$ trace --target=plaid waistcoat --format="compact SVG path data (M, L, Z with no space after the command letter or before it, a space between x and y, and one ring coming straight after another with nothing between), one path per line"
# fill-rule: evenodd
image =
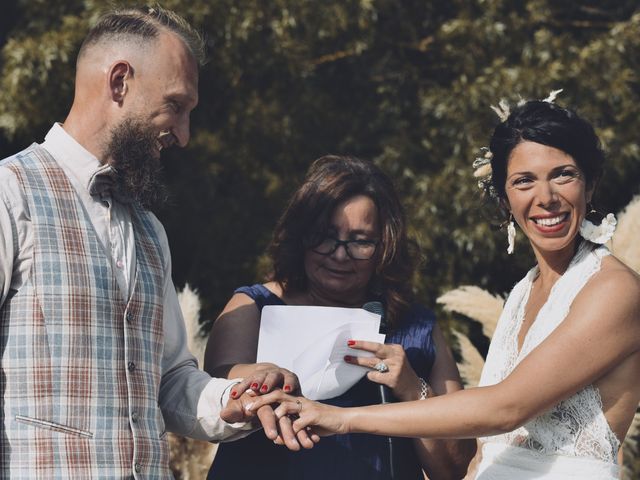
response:
M163 437L164 425L158 403L163 345L163 265L161 253L148 213L134 206L131 211L137 260L133 294L127 303L123 302L110 262L82 205L65 174L46 150L34 145L2 163L15 173L26 195L33 228L33 261L29 279L0 309L1 400L0 477L5 478L36 479L111 478L171 478L167 443Z

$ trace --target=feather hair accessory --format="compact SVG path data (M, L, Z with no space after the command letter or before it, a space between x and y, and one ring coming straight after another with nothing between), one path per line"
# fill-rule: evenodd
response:
M510 107L506 99L500 99L498 106L491 105L490 107L498 116L501 122L506 121L510 114Z
M474 172L474 177L478 178L478 186L480 189L491 197L497 198L497 193L492 183L492 172L491 159L493 158L493 154L488 147L481 147L479 154L475 159L472 165Z
M558 94L559 94L564 90L562 89L557 89L559 90L554 90L550 92L550 93L546 98L542 100L543 102L552 103L554 102Z

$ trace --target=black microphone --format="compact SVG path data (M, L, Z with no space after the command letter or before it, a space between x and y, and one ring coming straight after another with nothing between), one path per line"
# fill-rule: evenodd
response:
M366 302L362 307L364 310L375 314L380 315L380 322L379 333L387 335L388 325L385 315L385 311L382 302L377 301ZM392 403L392 394L390 388L384 384L379 384L380 404Z
M388 324L385 317L385 311L382 303L378 301L372 301L364 304L362 307L365 311L380 315L380 324L379 333L386 335L388 328ZM392 437L387 437L388 441L389 455L389 466L390 472L389 480L395 480L400 478L397 473L398 471L396 465L394 450L393 439ZM393 402L392 397L391 389L387 386L379 383L379 395L381 404L385 404Z

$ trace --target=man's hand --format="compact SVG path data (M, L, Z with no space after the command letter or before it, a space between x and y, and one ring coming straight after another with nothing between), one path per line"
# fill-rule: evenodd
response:
M319 441L318 435L309 435L307 431L303 429L296 434L294 433L292 423L292 418L286 415L278 418L273 410L278 406L269 404L261 406L256 410L250 412L249 408L255 401L256 394L252 391L247 391L241 395L238 399L230 399L225 407L220 413L221 419L228 423L256 421L256 416L261 424L267 437L275 443L281 445L286 445L290 450L297 451L301 448L310 449Z

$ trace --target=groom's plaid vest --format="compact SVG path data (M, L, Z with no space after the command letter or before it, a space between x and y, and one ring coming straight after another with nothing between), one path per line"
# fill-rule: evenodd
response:
M161 251L148 214L139 208L131 208L137 260L134 291L127 303L123 301L110 262L80 201L64 173L47 151L35 145L0 164L15 173L26 196L33 229L33 262L30 274L24 286L9 296L0 310L1 401L0 477L28 479L111 478L172 478L168 466L168 447L163 437L164 425L158 404L163 346L162 300L163 266Z

